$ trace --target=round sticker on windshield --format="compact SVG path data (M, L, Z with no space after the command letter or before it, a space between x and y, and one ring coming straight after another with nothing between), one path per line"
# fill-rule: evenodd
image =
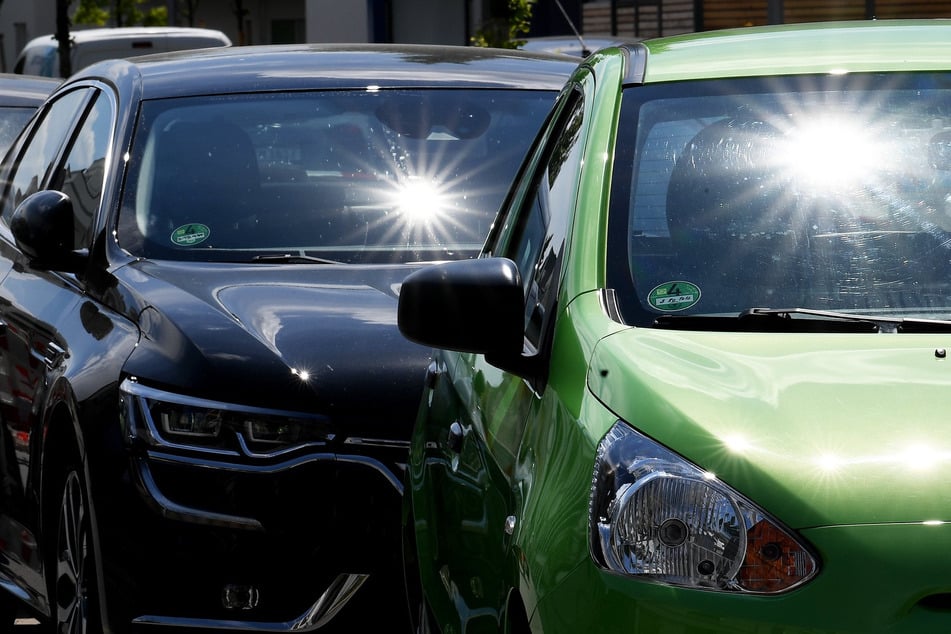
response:
M692 307L699 301L701 294L699 287L689 282L681 281L673 281L659 285L650 291L648 298L648 302L653 309L668 312L680 311Z
M210 228L204 224L198 223L190 223L182 226L175 229L170 236L171 242L177 246L193 246L204 242L210 235Z

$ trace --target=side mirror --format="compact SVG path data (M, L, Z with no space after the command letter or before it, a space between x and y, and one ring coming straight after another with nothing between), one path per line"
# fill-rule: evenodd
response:
M520 275L514 262L504 258L480 258L431 265L412 273L403 281L399 295L398 322L400 330L408 339L431 347L484 354L493 361L517 360L521 357L524 334L524 298Z
M18 248L31 259L31 266L51 270L61 270L71 272L79 272L86 260L85 252L74 251L74 218L72 202L66 194L58 191L45 190L34 193L23 200L16 209L11 219L10 226Z

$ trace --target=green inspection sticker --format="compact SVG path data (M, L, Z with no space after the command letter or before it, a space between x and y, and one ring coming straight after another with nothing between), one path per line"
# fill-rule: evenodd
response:
M190 223L179 227L174 230L170 237L171 242L177 246L193 246L202 243L209 237L211 232L209 227L200 223Z
M657 286L650 291L648 298L649 305L654 309L667 312L672 312L684 310L693 306L699 301L701 294L699 287L689 282L681 281L672 281Z

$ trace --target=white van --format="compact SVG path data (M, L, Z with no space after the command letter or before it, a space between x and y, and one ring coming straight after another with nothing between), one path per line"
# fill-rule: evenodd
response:
M230 46L232 41L222 32L213 29L182 27L120 27L79 30L71 32L71 60L73 72L99 61L114 58L122 58L153 53L199 48ZM60 77L58 43L54 35L44 35L31 40L20 53L13 69L13 73L54 77Z

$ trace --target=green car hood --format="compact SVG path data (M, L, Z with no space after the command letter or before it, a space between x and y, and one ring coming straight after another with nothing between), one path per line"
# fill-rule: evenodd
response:
M951 343L951 335L885 334L769 334L692 332L631 328L603 338L594 348L588 374L589 389L614 415L723 480L793 528L872 523L951 521L951 359L943 358L943 346Z

